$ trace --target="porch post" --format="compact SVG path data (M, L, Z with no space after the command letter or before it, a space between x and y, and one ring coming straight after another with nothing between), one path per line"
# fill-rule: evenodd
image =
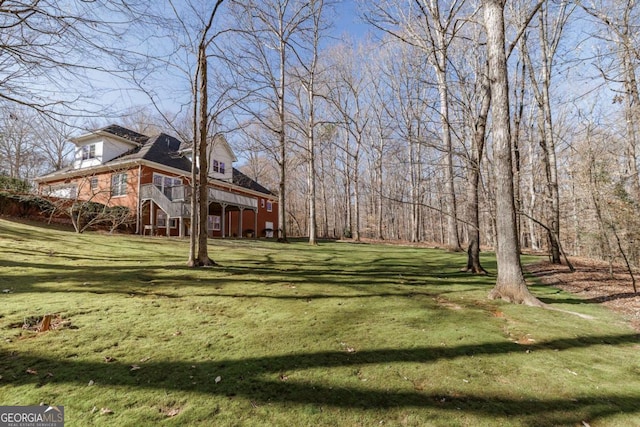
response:
M257 239L258 235L258 217L257 213L258 213L257 209L253 209L254 215L254 235Z
M171 218L167 212L166 217L166 236L169 237L170 237L170 222Z
M155 226L156 214L156 209L154 201L150 201L150 222L151 228L150 235L154 235Z
M144 235L144 227L143 229L144 224L142 224L142 217L143 207L144 201L139 198L138 199L137 220L136 228L137 226L136 234Z
M239 237L242 238L243 238L243 232L242 234L243 224L243 216L244 208L242 207L240 207L239 216Z
M227 205L223 203L221 203L222 210L221 219L221 237L223 238L227 237L225 235L225 231L226 211L226 207Z
M184 238L184 220L182 216L179 219L179 238Z

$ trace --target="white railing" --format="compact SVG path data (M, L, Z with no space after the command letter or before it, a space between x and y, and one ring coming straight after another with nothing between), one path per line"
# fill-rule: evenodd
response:
M141 200L153 200L169 217L174 218L180 217L184 218L189 216L190 209L188 204L181 200L173 198L173 192L179 187L173 187L171 192L172 198L169 197L156 186L152 184L141 185L141 192L140 196ZM182 189L182 195L180 191L176 191L176 196L180 196L184 197L184 189Z
M191 191L189 186L182 185L168 188L163 192L155 184L146 184L141 186L141 191L140 196L141 200L152 200L171 218L183 217L184 218L189 217L190 211L190 197ZM248 197L217 189L209 188L208 193L209 203L214 202L249 209L257 210L258 206L258 202L257 198Z
M258 201L257 199L228 192L217 189L209 188L209 202L214 202L223 203L249 209L258 209Z

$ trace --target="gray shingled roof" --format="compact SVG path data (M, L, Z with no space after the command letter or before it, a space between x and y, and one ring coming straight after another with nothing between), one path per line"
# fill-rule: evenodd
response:
M100 129L100 131L107 132L112 134L129 140L133 142L141 144L148 140L149 137L118 125L112 124L104 128Z
M275 195L270 191L261 185L257 182L233 167L233 183L242 187L246 188L269 195Z
M188 172L191 170L191 162L185 157L179 154L180 141L169 135L162 133L148 139L141 147L137 147L111 161L125 161L143 159L170 167Z

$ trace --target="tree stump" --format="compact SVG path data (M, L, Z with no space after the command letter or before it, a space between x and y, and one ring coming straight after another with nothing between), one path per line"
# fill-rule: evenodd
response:
M37 329L38 332L42 332L47 331L51 329L51 323L52 315L48 314L44 316Z

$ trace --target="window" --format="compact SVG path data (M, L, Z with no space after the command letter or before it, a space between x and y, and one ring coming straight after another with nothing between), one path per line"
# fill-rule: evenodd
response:
M268 212L272 212L272 202L270 201L265 202L267 203L267 210Z
M95 158L96 156L96 145L94 144L90 144L82 147L82 160L86 160Z
M213 160L213 171L215 172L219 172L219 162L217 160Z
M75 199L77 196L77 185L64 185L62 186L57 186L49 187L48 195L54 197L71 199Z
M91 178L90 179L90 189L94 191L98 189L98 179L97 177L93 177Z
M127 173L120 173L112 175L112 179L111 194L113 196L121 196L126 195L127 191Z
M219 165L219 172L222 174L226 173L225 172L225 164L224 162L220 162Z
M167 216L165 212L159 209L156 213L156 226L162 228L166 228L167 224ZM177 228L177 219L175 218L171 218L169 222L170 229L171 228Z
M221 229L221 217L216 215L209 215L208 218L208 229L211 230L216 231L220 231Z
M182 179L163 175L162 174L154 173L153 176L153 184L165 194L170 200L178 199L182 198L178 196L180 196L179 189L173 190L174 187L178 187L182 185Z
M261 207L264 208L265 206L265 199L261 199Z

